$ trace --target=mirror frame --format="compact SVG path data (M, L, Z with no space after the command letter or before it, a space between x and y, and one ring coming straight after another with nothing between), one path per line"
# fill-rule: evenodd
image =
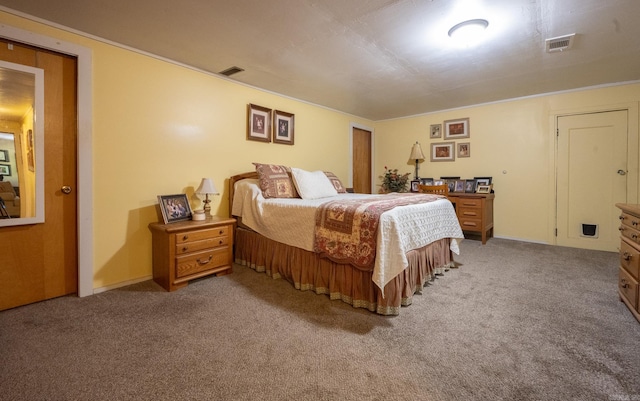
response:
M45 219L44 172L44 165L45 161L44 150L45 143L44 138L44 69L17 64L0 60L0 67L15 70L22 72L33 74L35 78L35 101L33 107L34 122L33 126L34 136L35 178L35 216L6 219L0 219L0 227L3 227L44 223Z

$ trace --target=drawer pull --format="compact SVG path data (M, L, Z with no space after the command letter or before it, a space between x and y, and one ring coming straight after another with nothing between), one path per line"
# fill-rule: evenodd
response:
M219 240L219 245L220 245L224 244L224 240Z
M209 263L212 259L213 255L209 255L208 259L203 261L202 261L199 259L196 260L198 264L203 265L205 265Z
M622 215L620 215L619 218L620 221L622 221L626 219L626 217Z
M185 245L182 249L183 253L184 252L188 251L188 247L186 246Z
M621 288L625 289L629 288L629 284L625 283L626 284L622 284L621 287Z
M189 236L185 234L183 237L183 240L186 240L184 241L188 240Z
M632 221L632 226L638 226L639 222L638 224L638 221Z
M622 226L620 226L619 229L620 232L624 231L626 229Z
M629 261L631 258L631 254L629 254L629 253L625 251L623 254L623 258L625 261Z
M221 229L220 231L219 229L219 233L221 236L224 232L225 231Z
M477 216L477 213L473 212L463 212L463 215L468 216Z
M632 239L636 240L638 239L638 235L634 233L634 235L633 233L631 237L633 238Z

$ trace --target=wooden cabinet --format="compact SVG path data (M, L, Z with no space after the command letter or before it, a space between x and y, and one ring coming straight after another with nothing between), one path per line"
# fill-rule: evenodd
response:
M187 285L190 280L209 275L224 275L232 272L233 254L233 236L236 220L231 218L210 217L203 221L186 221L167 224L153 223L148 226L152 233L153 255L153 277L156 282L168 291L173 291Z
M620 258L619 276L618 285L620 299L624 302L638 321L640 321L639 283L640 279L640 205L636 204L623 204L619 203L615 205L622 210L620 217L620 221L621 245L619 250Z
M449 192L448 198L454 205L460 225L463 231L481 235L482 244L485 244L488 237L493 237L493 201L495 196L493 193L489 194L465 193L453 193Z

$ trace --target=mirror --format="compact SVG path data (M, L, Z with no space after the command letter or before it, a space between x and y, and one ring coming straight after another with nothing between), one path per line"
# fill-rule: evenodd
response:
M44 105L44 73L42 69L1 61L0 63L0 227L40 223L44 222L44 121L43 117Z

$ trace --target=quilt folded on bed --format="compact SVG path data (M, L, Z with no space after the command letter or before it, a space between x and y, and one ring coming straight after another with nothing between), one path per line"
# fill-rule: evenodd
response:
M323 203L316 212L314 251L322 257L328 258L336 262L351 264L359 269L373 270L375 259L379 218L381 214L398 206L402 206L430 202L443 198L443 196L426 194L394 194L368 199L343 199Z

